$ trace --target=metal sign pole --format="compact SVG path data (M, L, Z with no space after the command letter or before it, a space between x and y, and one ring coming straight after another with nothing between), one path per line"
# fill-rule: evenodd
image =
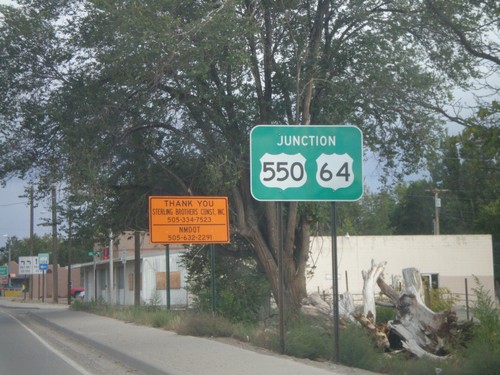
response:
M284 298L284 273L283 254L284 250L283 241L283 229L282 206L282 202L277 202L276 205L277 223L278 237L278 253L279 251L278 259L279 293L279 331L280 353L283 354L285 353L285 336L284 311L285 307Z
M216 301L215 280L215 245L210 243L211 268L211 279L212 299L212 312L214 316L216 312Z
M45 270L43 270L42 273L42 303L44 303L45 295Z
M169 244L166 244L165 247L166 267L166 300L167 310L170 310L171 306L170 295L170 287L171 289L170 280L170 249Z
M336 219L336 202L333 200L331 210L332 236L332 282L333 304L333 328L334 362L338 364L340 360L339 347L339 306L338 289L337 246Z

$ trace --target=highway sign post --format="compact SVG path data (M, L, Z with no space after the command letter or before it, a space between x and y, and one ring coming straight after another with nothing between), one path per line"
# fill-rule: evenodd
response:
M39 253L38 256L38 260L39 270L42 271L42 302L44 302L45 298L45 273L48 269L49 263L49 254L47 253Z
M228 197L186 196L149 196L149 230L151 243L166 244L166 277L167 309L170 309L170 295L169 244L209 244L211 253L212 309L214 315L216 310L215 293L215 244L230 243L228 204Z
M266 201L354 201L360 199L363 193L362 156L362 132L355 126L325 126L321 125L304 126L260 125L253 128L250 135L250 148L251 192L255 199Z
M363 193L363 171L362 132L355 126L325 126L321 125L305 126L260 125L253 128L250 134L250 159L251 193L255 199L263 201L277 201L278 227L282 228L281 201L332 201L332 260L334 333L334 361L339 362L339 325L338 282L336 235L336 201L355 201L360 199ZM283 234L280 228L281 239L278 262L280 291L280 344L282 353L284 352L283 301Z

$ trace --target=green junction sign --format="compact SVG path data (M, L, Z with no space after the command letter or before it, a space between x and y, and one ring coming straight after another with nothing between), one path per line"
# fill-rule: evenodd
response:
M360 199L363 193L363 176L362 163L363 159L362 144L362 133L358 127L346 125L322 125L304 126L260 125L253 128L250 134L250 157L251 193L255 199L263 201L354 201Z
M0 277L7 277L8 275L8 267L6 266L0 266Z

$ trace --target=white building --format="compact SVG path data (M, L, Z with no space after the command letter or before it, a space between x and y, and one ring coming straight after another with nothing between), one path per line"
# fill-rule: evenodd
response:
M95 263L91 262L81 265L81 274L82 284L85 289L84 301L101 300L110 303L124 305L134 305L134 297L135 248L133 233L127 231L115 241L113 251L109 252L101 248L96 248L99 252L99 256ZM167 305L166 252L165 245L150 244L148 233L142 232L140 238L140 283L141 287L140 296L141 304L148 304ZM186 250L185 246L175 245L169 245L170 303L171 307L186 307L188 303L188 295L186 285L186 271L182 265L181 256ZM113 266L111 273L111 261L103 259L103 253L112 254ZM113 284L110 289L110 274L113 279Z
M401 277L402 269L412 267L418 269L431 286L447 288L454 294L458 295L462 301L465 300L465 285L467 279L467 290L469 298L473 297L473 289L477 287L474 277L476 277L494 299L494 289L493 252L491 235L413 235L411 236L338 236L337 241L338 275L338 288L339 294L349 291L353 294L356 300L360 298L363 286L362 270L370 270L372 258L376 263L387 261L384 272L386 284L393 285L393 280ZM332 246L331 237L313 237L311 245L311 252L308 264L308 270L312 275L307 280L307 293L317 292L332 295Z

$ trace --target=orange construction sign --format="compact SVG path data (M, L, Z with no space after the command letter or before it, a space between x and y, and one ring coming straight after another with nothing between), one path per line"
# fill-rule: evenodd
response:
M230 242L229 230L228 197L158 196L149 196L149 227L151 243L168 244L203 244L226 243Z

